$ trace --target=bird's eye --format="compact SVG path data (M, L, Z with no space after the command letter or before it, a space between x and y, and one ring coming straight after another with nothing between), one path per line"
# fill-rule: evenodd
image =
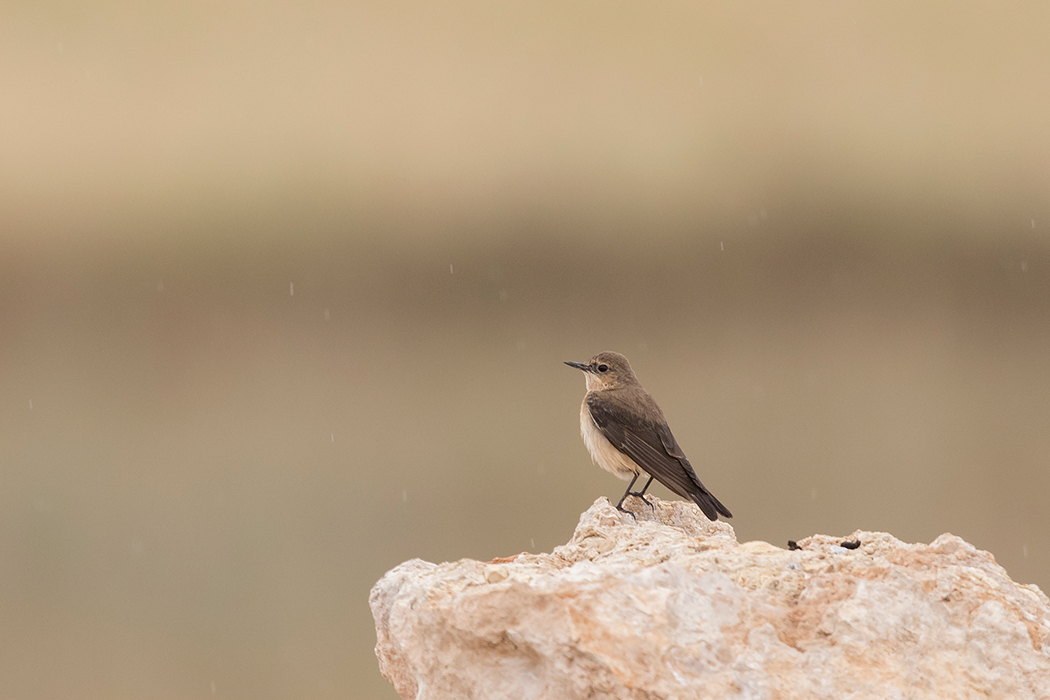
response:
M598 371L603 373L608 371L608 365L604 364L602 364L597 367Z

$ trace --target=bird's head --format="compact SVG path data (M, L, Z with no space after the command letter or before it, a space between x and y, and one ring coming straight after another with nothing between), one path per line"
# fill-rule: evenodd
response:
M585 373L587 390L591 391L611 389L629 385L638 382L627 358L621 354L614 352L606 351L598 354L585 363L568 361L564 363L581 370Z

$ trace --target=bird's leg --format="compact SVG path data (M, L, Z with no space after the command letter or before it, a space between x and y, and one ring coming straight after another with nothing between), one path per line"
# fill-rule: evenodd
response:
M644 487L638 492L630 492L629 490L629 495L637 496L645 503L650 506L650 508L655 512L655 506L645 498L645 494L648 488L651 484L654 478L651 474Z
M637 517L634 513L623 508L622 505L627 496L632 495L631 489L634 485L639 475L636 473L627 488L627 489L619 501L616 505L616 509L630 515L637 521Z

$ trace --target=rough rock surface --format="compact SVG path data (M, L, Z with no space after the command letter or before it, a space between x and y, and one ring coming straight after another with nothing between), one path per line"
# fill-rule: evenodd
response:
M731 525L707 521L693 504L654 500L654 511L633 500L637 523L601 498L583 515L571 541L548 554L524 554L485 562L465 560L437 565L413 559L389 571L374 587L369 598L378 633L376 650L382 673L405 699L742 698L914 699L953 698L1050 699L1050 602L1036 586L1015 584L991 555L948 533L929 544L906 544L885 533L858 531L846 538L815 535L799 542L800 550L788 551L761 541L738 543ZM839 546L843 540L860 540L859 549Z

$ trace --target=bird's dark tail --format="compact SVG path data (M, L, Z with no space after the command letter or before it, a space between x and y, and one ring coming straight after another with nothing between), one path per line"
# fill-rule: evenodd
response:
M732 513L707 489L697 476L688 460L682 456L679 461L690 478L687 494L679 494L688 497L696 503L708 519L714 521L718 520L718 514L728 518L732 517Z
M732 514L716 497L701 484L698 484L699 488L694 490L689 495L692 500L697 504L707 518L713 521L718 520L718 516L721 515L727 518L731 518Z

